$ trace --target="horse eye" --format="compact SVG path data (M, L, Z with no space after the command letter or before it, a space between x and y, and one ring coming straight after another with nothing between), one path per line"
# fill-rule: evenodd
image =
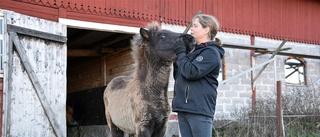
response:
M165 35L161 35L160 38L161 39L165 39Z

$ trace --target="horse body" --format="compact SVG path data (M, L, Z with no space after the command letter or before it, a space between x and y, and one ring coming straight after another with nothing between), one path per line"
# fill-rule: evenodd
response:
M132 118L134 110L133 109L130 105L134 103L132 99L128 99L129 98L133 98L130 96L132 95L125 92L131 88L132 88L132 84L128 84L132 78L132 77L122 76L118 77L117 77L111 81L108 85L105 91L109 91L113 90L114 91L109 93L111 94L105 94L105 98L108 98L108 108L111 110L118 110L116 111L109 111L109 114L111 118L112 116L112 121L121 129L126 132L130 134L134 133L134 129ZM124 88L118 87L122 85ZM124 86L127 85L129 86ZM123 99L124 98L125 98L127 99Z
M154 127L156 127L162 123L166 122L170 111L170 107L167 99L165 93L167 92L164 85L157 95L149 93L149 91L153 91L153 87L146 87L143 85L152 85L149 82L143 83L136 82L132 77L124 77L120 76L122 77L118 77L107 86L110 87L118 85L128 85L121 89L112 89L112 92L109 94L105 94L108 99L108 104L109 114L112 122L119 128L125 132L129 134L136 134L136 132L144 132L139 130L147 128L152 128L145 130L150 130ZM128 80L131 79L131 81L121 81L123 80L117 81L120 79L124 79ZM138 88L141 90L132 90ZM118 82L124 82L121 84ZM130 95L128 92L126 91L130 91Z
M173 51L174 42L181 34L172 32L167 30L160 30L158 23L153 23L148 26L148 30L141 28L140 30L140 34L135 36L131 42L132 54L135 61L135 70L132 76L119 76L111 80L108 84L104 94L105 109L107 121L113 137L118 136L123 136L123 132L141 137L163 137L166 129L166 124L170 111L170 107L168 102L167 91L171 66L176 57L175 53Z

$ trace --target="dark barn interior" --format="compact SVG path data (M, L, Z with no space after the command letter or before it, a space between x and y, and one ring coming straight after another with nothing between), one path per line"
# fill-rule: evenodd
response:
M130 41L133 35L134 34L130 34L111 32L107 32L92 30L88 30L73 28L67 28L67 39L68 37L67 46L67 105L73 107L73 118L75 122L68 124L68 128L80 126L101 125L105 125L106 121L104 112L103 95L104 89L109 81L114 77L120 75L126 75L131 73L133 61L130 54Z

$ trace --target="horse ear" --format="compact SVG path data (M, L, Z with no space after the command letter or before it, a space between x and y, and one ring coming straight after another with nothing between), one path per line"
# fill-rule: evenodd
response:
M140 28L140 34L144 39L149 40L149 34L148 30L144 29L145 28Z

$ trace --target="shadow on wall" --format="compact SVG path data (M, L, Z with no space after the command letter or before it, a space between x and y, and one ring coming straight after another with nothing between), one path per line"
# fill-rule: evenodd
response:
M103 94L105 87L101 87L97 88L70 93L67 96L67 106L73 108L73 119L70 124L69 126L73 126L78 125L82 126L97 125L107 125L104 108L103 95ZM70 112L71 111L69 107L69 114Z

